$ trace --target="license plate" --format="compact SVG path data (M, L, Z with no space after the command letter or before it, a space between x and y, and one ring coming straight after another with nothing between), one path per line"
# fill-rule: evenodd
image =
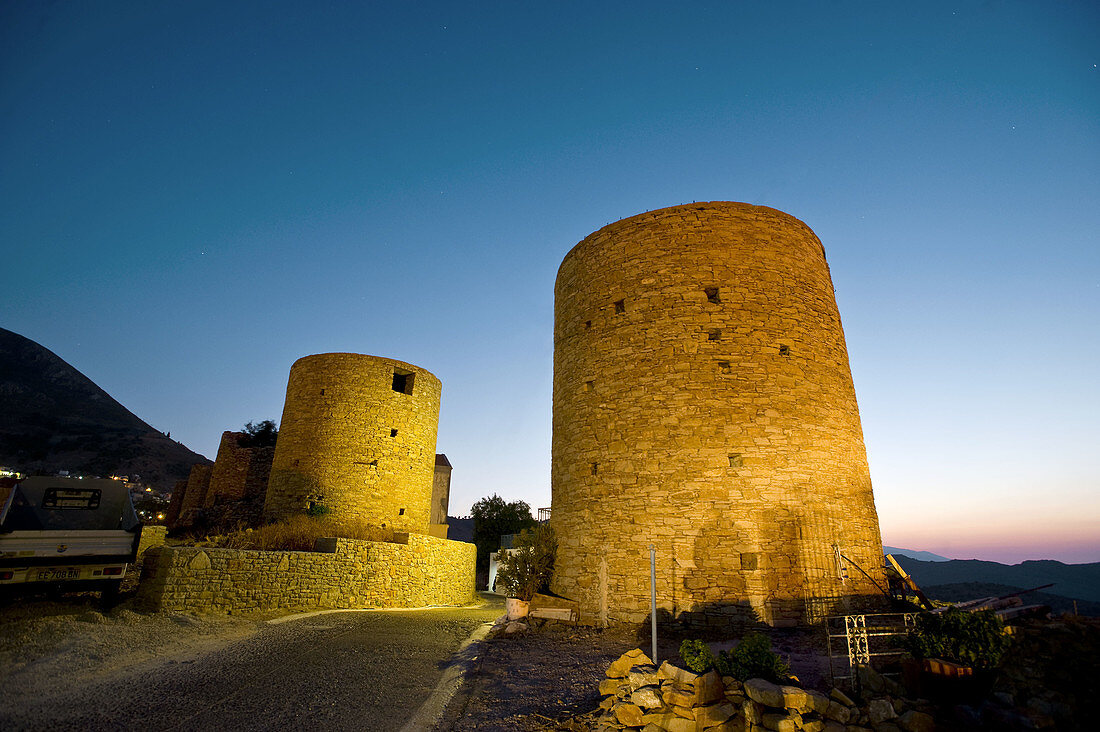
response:
M54 581L78 579L80 576L80 571L76 569L47 569L38 571L37 581Z

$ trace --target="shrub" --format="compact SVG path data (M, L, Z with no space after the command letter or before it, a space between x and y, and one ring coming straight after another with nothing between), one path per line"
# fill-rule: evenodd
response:
M314 516L300 515L255 529L244 529L220 536L210 537L199 545L228 548L276 551L313 551L317 538L336 537L359 540L385 542L394 542L394 530L359 521L340 521L326 515Z
M991 610L968 612L952 607L941 613L924 613L917 617L917 627L908 634L905 643L906 650L917 659L936 658L984 669L996 667L1011 641L1004 633L1004 625L1000 618Z
M718 659L704 641L687 639L683 641L680 646L679 653L686 666L695 673L702 674L717 666Z
M512 550L505 552L501 559L497 574L497 584L507 596L530 602L537 592L547 590L552 578L556 552L556 541L553 531L549 525L541 524L532 531L523 530L514 540Z
M790 667L780 656L772 651L770 639L761 632L750 632L744 636L735 648L730 651L721 653L719 659L719 670L722 675L728 675L742 681L752 678L763 678L776 683L780 683L788 679L790 674Z
M722 676L731 676L741 681L753 678L763 678L780 684L789 678L790 668L778 655L771 650L771 643L767 636L758 632L750 632L743 637L736 647L729 651L721 651L716 657L705 642L698 640L686 640L681 643L680 656L689 669L696 673L704 673L715 668Z

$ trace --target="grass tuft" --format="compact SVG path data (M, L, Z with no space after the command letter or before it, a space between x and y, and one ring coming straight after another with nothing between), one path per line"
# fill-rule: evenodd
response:
M336 519L326 515L313 517L302 515L254 529L248 528L221 535L207 537L196 545L224 548L275 551L313 551L317 538L332 537L381 542L394 542L396 531L362 521Z

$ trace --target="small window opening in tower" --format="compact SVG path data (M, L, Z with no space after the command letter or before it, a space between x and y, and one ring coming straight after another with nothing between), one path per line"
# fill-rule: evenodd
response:
M714 304L718 304L721 302L719 294L719 289L716 287L707 287L704 291L709 302Z
M392 387L395 392L411 395L413 391L414 373L394 368Z
M759 566L758 553L740 553L741 567L744 570L757 570Z
M708 331L708 340L713 341L720 340L721 336L721 329L713 329Z
M619 300L614 302L614 310L615 314L621 314L625 313L625 300Z
M591 320L587 320L584 325L585 329L586 330L587 330L591 329L592 325L592 321Z
M320 395L325 395L325 390L323 387L320 391Z
M597 462L593 462L590 466L590 471L592 476L593 475L594 476L598 474L598 464Z
M299 465L299 459L295 459L293 462L294 467Z
M719 361L718 365L720 373L727 374L731 373L731 363L727 361Z
M403 508L399 508L399 515L404 515L405 513L405 508L401 507Z
M390 430L390 436L392 437L396 437L398 433L398 430L394 428Z
M585 382L585 392L594 392L594 381L590 380Z
M790 356L790 347L787 345L779 345L779 352L781 356L788 357Z
M743 458L741 453L730 453L728 456L729 463L729 467L742 467L744 463Z

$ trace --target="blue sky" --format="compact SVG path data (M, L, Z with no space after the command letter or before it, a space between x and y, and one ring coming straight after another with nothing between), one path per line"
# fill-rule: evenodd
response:
M825 244L843 317L885 542L960 557L1100 561L1100 204L1100 8L1094 3L522 3L16 2L0 4L0 274L0 324L52 349L154 426L213 458L221 431L280 414L290 364L307 353L350 351L399 358L429 369L445 383L438 446L454 463L452 514L491 493L548 507L554 273L565 253L585 235L620 217L693 200L734 200L774 206L808 222Z

